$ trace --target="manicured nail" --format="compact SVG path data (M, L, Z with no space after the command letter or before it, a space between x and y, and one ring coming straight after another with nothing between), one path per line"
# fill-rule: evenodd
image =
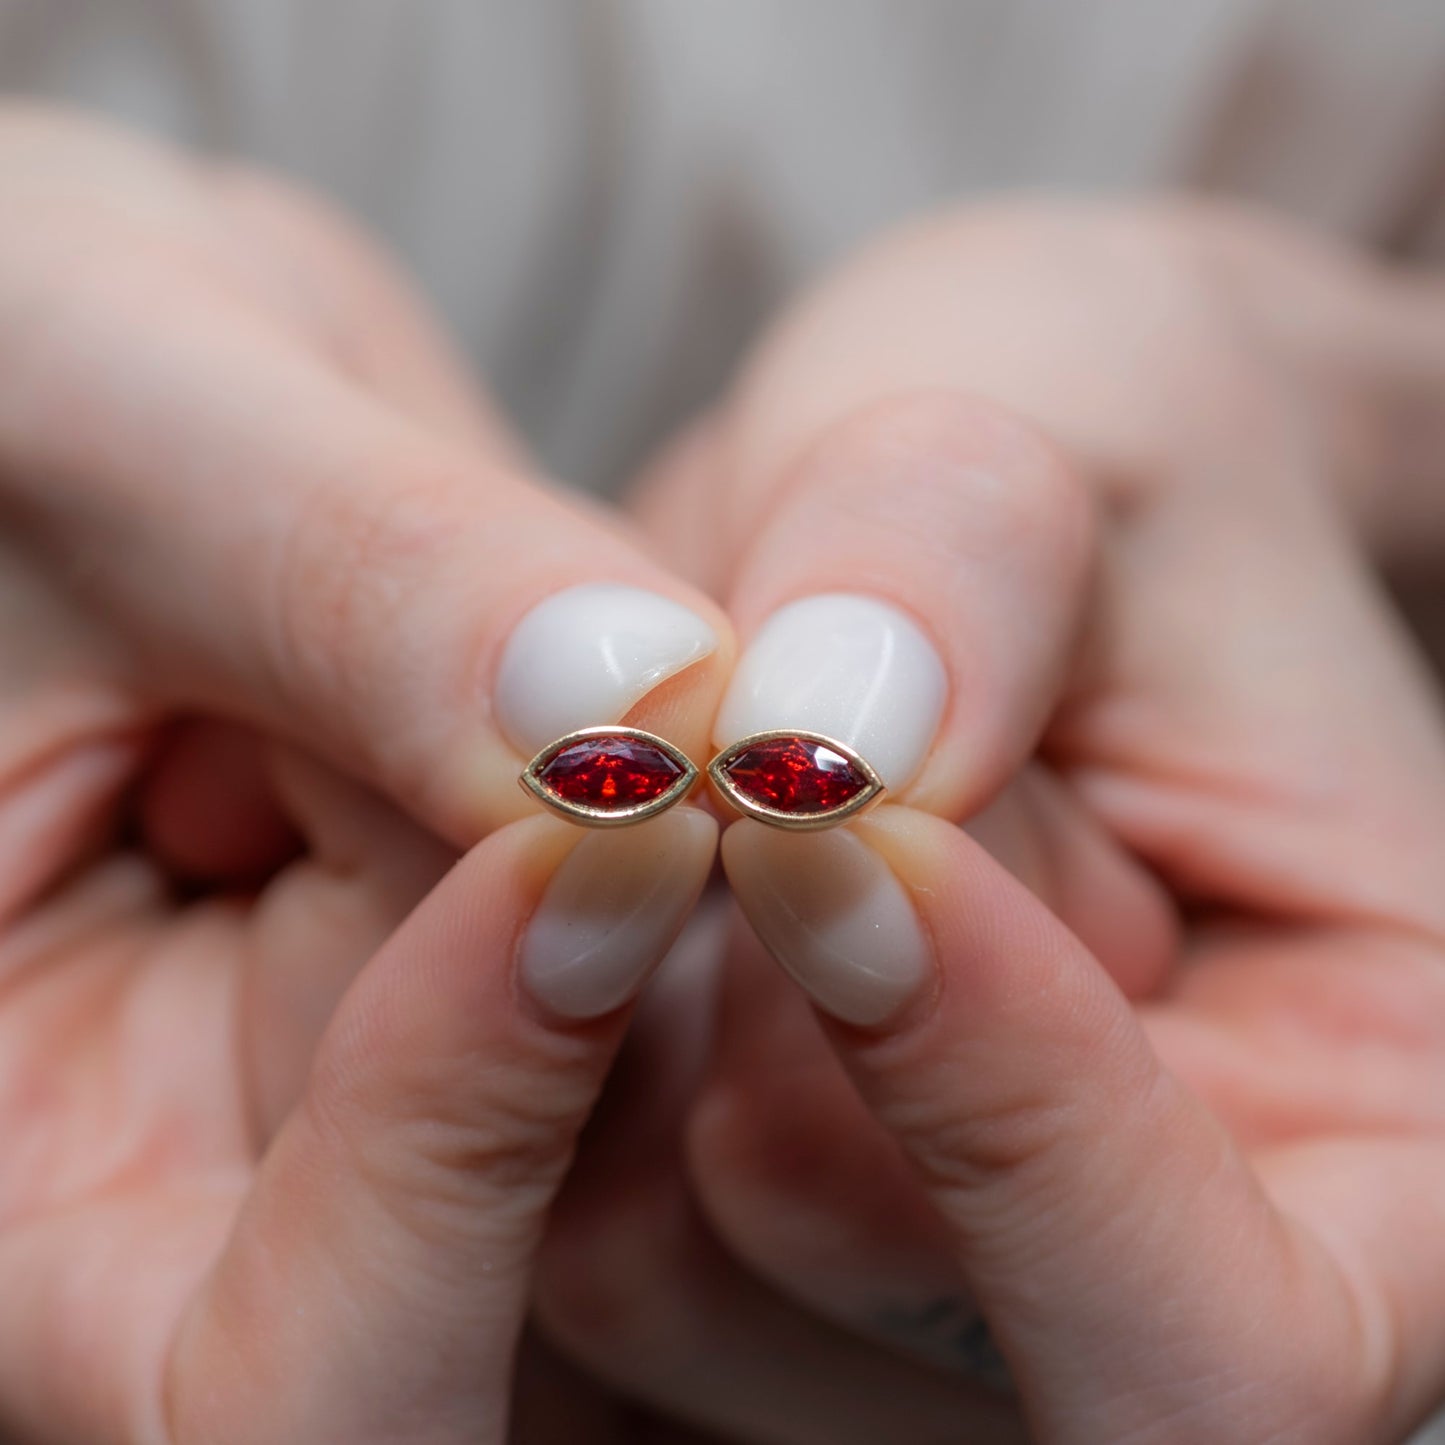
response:
M829 592L784 605L768 619L742 655L715 723L715 740L721 748L753 733L799 729L818 733L849 746L872 766L887 787L896 790L909 782L923 764L942 719L947 696L947 675L938 653L919 625L900 609L870 596Z
M503 652L493 695L497 719L509 742L521 752L529 755L554 739L584 727L619 722L634 705L660 683L716 650L718 639L710 624L691 610L659 594L620 585L592 584L575 586L552 595L528 612L515 628Z
M803 835L781 831L750 819L731 825L723 839L722 854L733 894L764 945L821 1009L846 1022L862 1026L878 1025L899 1011L924 987L931 965L929 945L908 892L880 856L848 830Z
M716 849L717 825L699 809L684 807L623 831L586 834L566 856L544 892L524 934L518 968L523 984L544 1007L564 1018L581 1020L602 1016L630 1000L660 962L687 919L707 879Z

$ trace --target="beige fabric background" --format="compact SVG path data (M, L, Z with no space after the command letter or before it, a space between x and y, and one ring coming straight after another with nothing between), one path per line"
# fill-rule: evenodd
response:
M408 0L0 0L0 87L78 100L204 147L275 165L332 193L393 243L553 470L580 486L615 486L682 415L718 388L746 338L789 291L860 240L905 214L949 200L1018 186L1097 191L1188 185L1261 198L1388 252L1445 257L1445 0Z
M554 469L579 485L614 484L678 414L715 389L746 335L792 286L894 218L951 198L1017 186L1101 190L1183 184L1248 193L1391 249L1445 249L1445 0L364 0L0 0L0 85L78 99L217 150L240 152L314 181L350 206L396 245Z

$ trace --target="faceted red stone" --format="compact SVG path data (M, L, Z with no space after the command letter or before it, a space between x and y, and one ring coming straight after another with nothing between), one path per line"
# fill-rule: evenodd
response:
M722 769L742 796L774 811L803 816L829 812L847 803L869 787L869 781L844 755L822 743L792 736L760 741L741 750L722 765Z
M566 802L599 809L623 809L642 805L660 798L676 784L684 771L677 761L655 745L635 737L620 734L592 736L560 749L539 768L536 776L549 793Z

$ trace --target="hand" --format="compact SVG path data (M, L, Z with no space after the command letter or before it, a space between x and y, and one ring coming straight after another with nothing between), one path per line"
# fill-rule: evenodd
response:
M791 836L736 822L723 840L730 882L757 932L819 1007L820 1027L745 939L736 947L712 1076L686 1125L691 1185L712 1229L766 1284L836 1322L942 1362L989 1363L968 1300L977 1299L1034 1437L1046 1441L1397 1441L1445 1391L1441 1047L1445 1031L1445 751L1435 695L1371 580L1358 538L1396 555L1439 543L1442 513L1424 482L1445 452L1445 298L1433 282L1400 276L1250 215L1197 207L1086 210L1027 206L975 212L913 230L848 269L779 328L720 415L661 467L643 503L656 534L691 546L692 574L724 594L749 646L721 712L720 744L752 728L816 722L888 769L894 806L834 834ZM579 1207L571 1226L572 1293L625 1310L605 1233L638 1225ZM620 1378L624 1367L555 1294L543 1299L549 1322L594 1369ZM992 1412L954 1415L956 1431L1007 1438ZM869 601L782 611L793 600L840 592ZM886 1439L951 1438L915 1416ZM830 1439L790 1420L754 1438ZM583 1229L592 1237L593 1279L576 1281ZM746 1379L742 1347L716 1369Z
M643 978L670 943L710 870L716 826L688 806L624 833L592 834L532 816L515 780L524 758L558 733L627 716L699 752L730 661L726 622L601 518L586 517L533 484L517 446L475 402L415 305L381 262L318 206L259 179L204 167L77 120L11 108L0 116L0 598L0 1432L60 1445L505 1439L513 1356L543 1220Z

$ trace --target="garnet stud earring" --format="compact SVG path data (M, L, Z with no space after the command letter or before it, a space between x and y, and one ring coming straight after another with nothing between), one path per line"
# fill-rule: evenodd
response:
M708 766L709 777L724 797L743 813L778 827L799 830L830 828L861 813L879 800L886 788L876 771L853 749L824 735L804 730L760 732L743 738L715 756Z
M683 800L698 778L698 770L688 757L664 739L639 729L619 726L599 726L574 731L544 747L527 765L519 779L522 786L548 807L574 823L594 827L622 826L650 819Z

